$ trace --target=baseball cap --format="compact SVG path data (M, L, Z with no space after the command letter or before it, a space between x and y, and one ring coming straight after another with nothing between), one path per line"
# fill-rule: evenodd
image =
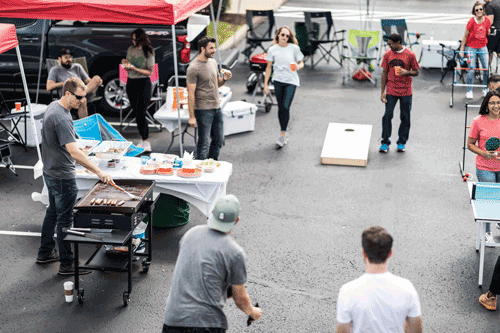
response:
M74 53L69 49L66 48L62 49L59 53L59 57L61 57L67 54L73 55Z
M233 195L226 195L218 200L215 205L213 211L208 220L208 227L225 233L230 232L239 216L240 210L240 204L237 198Z

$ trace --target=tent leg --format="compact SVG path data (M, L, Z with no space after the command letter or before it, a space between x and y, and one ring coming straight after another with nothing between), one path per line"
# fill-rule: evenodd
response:
M179 87L178 72L177 48L176 43L176 36L175 25L171 25L172 31L172 43L173 47L174 67L175 78L176 94L177 100L178 122L178 126L179 134L180 134L182 129L180 111ZM183 136L179 135L180 139L180 155L178 156L182 157L183 155Z
M20 50L18 45L16 49L17 56L21 73L23 84L24 90L26 97L28 105L28 108L30 116L31 124L34 132L33 132L35 140L35 143L39 159L40 161L41 159L41 154L39 146L38 133L37 135L36 127L32 110L31 106L31 102L28 89L23 65Z
M213 4L211 2L210 5L210 12L212 20L214 32L214 37L216 41L216 45L218 56L218 60L219 72L221 72L221 64L222 64L221 60L221 56L219 48L217 32L219 16L220 16L220 13L222 1L220 1L219 4L218 11L218 15L216 20L214 16Z
M50 21L48 20L44 20L43 25L42 33L42 37L40 51L40 58L38 75L37 88L35 103L38 103L38 100L40 87L41 71L43 59L44 50L45 42L45 37L47 29L47 27Z

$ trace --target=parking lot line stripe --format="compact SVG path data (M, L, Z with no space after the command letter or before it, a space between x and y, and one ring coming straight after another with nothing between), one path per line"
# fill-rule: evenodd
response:
M30 232L12 231L1 231L0 229L0 235L5 235L24 236L28 236L37 237L41 237L41 233L39 232Z

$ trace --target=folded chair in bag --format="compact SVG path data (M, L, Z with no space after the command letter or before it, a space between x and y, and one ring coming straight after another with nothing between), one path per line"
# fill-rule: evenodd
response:
M305 19L305 23L309 40L313 51L311 55L311 67L313 68L322 60L326 60L328 64L330 60L334 60L342 67L342 59L341 55L344 44L345 34L346 30L336 31L330 10L326 12L304 12ZM326 21L326 27L325 31L321 33L318 28L320 21ZM313 58L315 50L318 50L321 56L315 63ZM337 58L331 53L336 49L338 53Z
M152 95L150 103L147 108L146 113L146 121L155 127L161 132L162 128L161 124L153 118L149 110L154 109L153 113L157 111L161 105L162 97L162 85L159 84L159 73L158 64L155 64L150 77L151 83ZM123 104L130 105L126 91L126 85L128 78L128 73L121 63L119 66L119 76L121 93L116 102L120 104L120 127L121 131L125 130L131 123L135 121L135 118L129 119L134 111L132 108L123 119ZM122 126L125 122L126 126Z
M374 31L349 30L348 46L344 46L344 53L343 57L346 63L344 67L343 76L343 85L350 76L357 80L362 80L363 78L372 82L376 87L377 79L372 78L372 77L368 70L370 67L370 62L377 59L376 54L380 46L380 31Z
M246 48L242 52L249 60L254 50L260 47L264 52L267 52L267 48L262 45L262 43L267 42L272 42L274 38L275 21L274 14L272 10L246 10L246 22L248 29L246 39ZM267 17L267 29L260 33L257 28L253 23L253 17Z

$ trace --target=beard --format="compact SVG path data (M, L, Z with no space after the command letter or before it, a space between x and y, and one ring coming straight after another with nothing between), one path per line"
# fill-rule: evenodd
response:
M214 54L212 53L205 52L204 55L206 58L213 58Z
M70 62L66 63L61 63L61 66L66 69L70 69L72 65L72 63Z

